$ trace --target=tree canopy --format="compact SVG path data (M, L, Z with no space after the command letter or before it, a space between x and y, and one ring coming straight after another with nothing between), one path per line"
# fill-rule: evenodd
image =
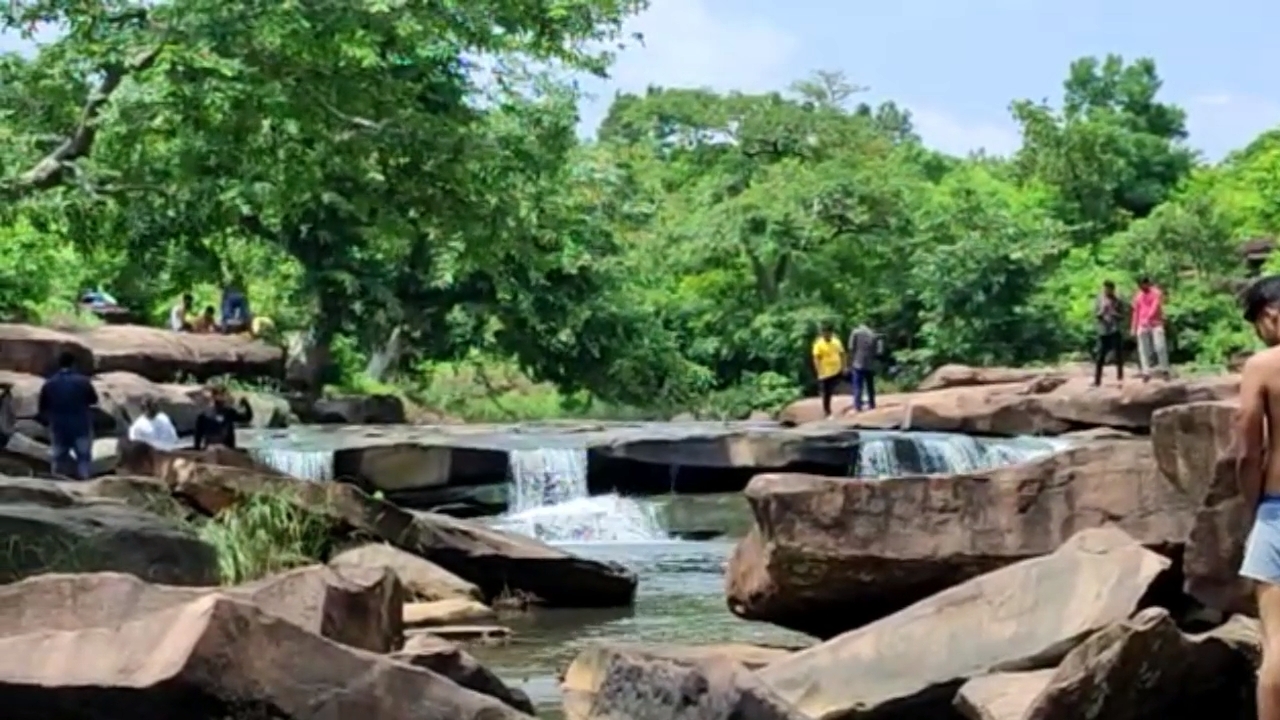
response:
M617 404L739 413L784 402L811 384L805 348L818 322L869 323L884 334L895 376L904 383L939 363L1016 364L1057 361L1089 349L1093 297L1106 277L1126 288L1142 273L1166 287L1174 360L1218 365L1253 342L1237 318L1230 289L1246 273L1238 244L1280 230L1280 129L1221 161L1209 164L1189 146L1183 109L1161 99L1161 80L1152 59L1083 58L1072 64L1056 102L1013 101L1024 144L1009 157L951 157L924 146L905 107L860 102L862 88L839 72L818 72L774 93L753 94L659 87L616 97L594 139L579 138L575 76L606 73L624 22L645 0L368 0L364 2L39 0L10 3L4 24L11 33L52 25L64 31L29 57L0 56L0 318L52 323L67 315L81 289L100 286L158 323L177 296L193 287L205 304L223 283L239 285L281 328L305 331L333 352L348 379L395 334L400 341L389 372L409 385L429 364L477 355L513 363L531 378Z

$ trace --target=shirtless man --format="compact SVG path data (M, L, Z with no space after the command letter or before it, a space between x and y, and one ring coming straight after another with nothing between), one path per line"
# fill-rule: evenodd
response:
M1272 430L1280 420L1280 274L1258 279L1245 292L1242 299L1245 320L1253 325L1259 337L1268 347L1250 357L1243 366L1236 431L1238 452L1237 473L1240 492L1249 507L1256 508L1255 519L1247 540L1240 575L1254 582L1264 638L1262 666L1258 674L1257 701L1257 720L1280 720L1280 430Z

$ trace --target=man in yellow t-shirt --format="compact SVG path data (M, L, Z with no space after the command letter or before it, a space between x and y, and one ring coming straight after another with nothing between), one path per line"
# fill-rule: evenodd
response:
M832 417L831 401L845 368L845 350L839 338L835 336L830 323L823 323L818 336L812 346L812 355L814 368L820 386L823 410L827 420Z

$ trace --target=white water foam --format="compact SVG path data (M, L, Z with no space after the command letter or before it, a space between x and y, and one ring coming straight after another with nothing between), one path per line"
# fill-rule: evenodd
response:
M645 542L666 540L667 536L660 523L654 506L614 494L590 496L587 483L587 451L582 448L546 448L534 450L514 450L509 453L509 512L494 523L498 528L552 542Z
M330 451L312 451L276 448L272 447L257 447L248 449L249 454L258 462L295 478L308 481L321 482L333 480L335 475L334 462L334 454Z
M918 474L949 474L970 473L1030 461L1065 448L1069 442L1050 438L1022 437L1003 439L981 438L955 433L902 432L865 437L859 445L860 458L858 477L887 477Z

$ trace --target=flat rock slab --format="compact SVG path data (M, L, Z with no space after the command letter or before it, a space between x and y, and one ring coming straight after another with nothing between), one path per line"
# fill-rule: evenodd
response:
M731 610L747 619L762 620L827 638L880 618L970 578L1020 560L1052 552L1075 531L1113 523L1149 547L1171 553L1186 539L1195 510L1186 495L1158 475L1150 442L1143 440L1107 440L1083 444L1030 462L977 474L857 480L793 474L757 475L745 491L755 522L730 559L725 588Z
M364 717L382 720L529 720L529 716L492 697L468 690L437 674L390 657L346 647L270 615L248 603L215 593L113 626L65 630L33 630L25 634L0 638L0 701L9 709L6 716L20 720L91 720L105 717L218 719L232 717L269 717L278 720L308 720L327 717Z
M1098 630L1129 617L1170 563L1113 527L1081 531L1052 554L1014 564L934 595L896 614L780 660L757 672L763 681L812 720L840 720L890 707L912 707L919 717L936 717L948 710L954 693L967 680L999 670L1032 670L1055 666L1071 649Z
M511 452L560 448L585 450L598 457L660 465L696 468L776 470L798 465L821 466L843 471L851 465L860 438L856 429L837 425L788 428L769 421L728 423L691 421L640 423L539 423L496 425L378 426L327 426L244 433L243 446L333 452L336 475L365 478L382 491L395 492L457 484L491 483L505 478Z

